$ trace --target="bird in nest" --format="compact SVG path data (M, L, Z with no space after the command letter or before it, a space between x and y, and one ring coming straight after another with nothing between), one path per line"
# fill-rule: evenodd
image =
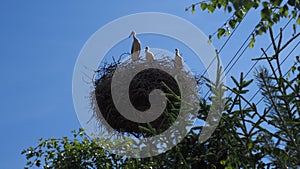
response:
M146 62L149 63L153 63L154 61L154 56L152 52L148 50L150 49L149 48L147 45L145 48Z
M182 69L183 67L183 63L181 55L180 56L179 51L176 47L175 51L174 66L176 69Z
M138 60L139 58L141 47L140 41L139 40L136 36L136 32L132 31L130 35L129 34L129 39L132 35L133 39L133 41L131 51L131 58L133 62L134 60L134 62Z

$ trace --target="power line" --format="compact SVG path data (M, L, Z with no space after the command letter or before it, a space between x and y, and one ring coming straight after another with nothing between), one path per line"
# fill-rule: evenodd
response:
M253 69L254 69L257 64L259 60L255 60L257 61L253 64L244 77L245 79L249 74ZM291 21L293 19L289 19L289 20L285 25L282 30L283 31L284 31ZM267 52L272 45L272 43L270 43L266 49ZM277 40L280 34L281 33L278 33L275 38L275 40ZM229 70L231 70L234 64L236 64L237 60L236 61L231 67ZM258 58L263 58L264 54L263 54ZM230 97L233 93L234 92L231 92L228 97ZM257 95L259 91L259 90L254 94ZM238 60L244 52L243 50L243 53L239 56ZM229 72L229 71L224 75L226 76ZM253 99L252 96L251 99Z
M224 73L227 68L228 68L232 61L236 58L238 54L244 46L249 39L250 39L251 35L255 32L255 27L253 30L247 38L242 45L238 50L234 56L230 61L225 68L223 72ZM248 48L248 45L251 43L248 43L248 44L244 49L242 52L230 67L223 77L222 79L223 81L226 76L227 76L230 71L241 57ZM248 71L249 72L247 72L245 77L247 77L249 73L250 73L253 68L254 70L254 68L258 62L258 60L257 60ZM286 30L284 29L288 26L292 19L290 19L285 25L282 30ZM205 99L206 97L210 92L209 90L208 90L204 97ZM271 44L267 47L266 51L267 50L272 46L272 43L269 43ZM279 36L280 35L278 32L278 34L275 38L275 41ZM233 93L232 91L229 96L230 97ZM263 55L263 53L261 56L262 59Z
M279 66L281 66L287 59L294 51L298 46L300 44L300 40L289 53L283 60L280 64ZM254 99L259 92L261 90L258 89L254 95L253 95L249 101L250 102ZM264 97L263 97L255 104L257 105L262 101ZM289 69L284 75L284 77L292 70ZM275 71L279 70L278 69L277 67ZM294 65L297 64L296 62Z
M234 33L238 28L239 27L241 22L239 22L235 28L234 28L232 32L226 40L218 52L219 53L221 53L223 49L227 44L228 42L231 38ZM211 66L213 64L217 57L217 55L216 55L205 70L202 74L201 76L204 76L207 72L207 71ZM246 17L248 13L246 13L243 18L244 18ZM229 18L228 20L225 22L228 22ZM213 33L214 34L217 32Z
M256 60L254 64L252 66L248 71L245 76L245 79L251 71L253 68L254 70L254 68L257 64L259 61L260 60ZM283 28L284 31L287 26L288 26L292 19L290 19L285 25ZM268 50L272 45L272 43L270 43L268 47L267 46L266 51L268 51ZM275 37L275 40L279 37L280 33L276 35L278 36ZM265 55L263 54L259 57L261 58Z
M231 66L227 72L228 73L225 73L225 76L227 76L230 71L240 58L241 58L242 54L245 54L243 53L247 50L245 49L248 49L248 44L245 48L234 63L233 62L233 66L232 64ZM290 22L292 20L290 19L286 24L282 30L284 30ZM275 40L279 37L280 33L279 32L275 38ZM271 42L267 49L267 51L270 47L271 45L272 47L272 43ZM249 73L254 67L252 68L251 66L252 69L248 69L250 70L247 72L247 76ZM263 54L262 54L260 58L264 57L263 56ZM225 71L225 69L223 70Z
M223 72L226 70L231 63L236 57L238 54L242 49L245 45L246 43L250 38L255 31L255 27L243 43L241 47L240 47L232 58L229 62L225 68ZM208 90L205 95L204 98L206 98L206 97L209 93L210 91ZM213 60L210 64L211 65L216 58L218 56L215 56ZM246 47L242 53L239 57L244 53L247 48L247 45ZM208 67L202 76L204 76L204 75L207 71L209 67ZM223 50L223 47L222 48ZM226 74L225 75L226 77Z
M249 74L254 68L257 64L259 60L256 60L255 62L250 69L249 69L244 78L246 78ZM285 58L280 65L284 62L285 62L285 61L288 57L295 49L299 44L299 41L298 43L292 50ZM259 92L259 90L257 90L254 95L250 98L249 102L251 102L256 96ZM291 21L291 18L285 25L283 28L283 30L288 26ZM272 45L272 43L270 43L268 47L267 46L266 51L268 51L268 50ZM279 36L281 34L276 34L278 35L275 37L275 41ZM263 54L259 57L261 58L265 55ZM261 98L260 101L256 104L259 104L262 100ZM230 97L232 93L232 91L229 96ZM277 67L276 72L278 69Z

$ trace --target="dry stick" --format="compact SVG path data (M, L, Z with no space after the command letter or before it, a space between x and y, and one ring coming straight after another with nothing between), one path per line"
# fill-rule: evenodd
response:
M283 60L280 64L281 66L283 64L292 53L297 47L300 43L300 40L295 46ZM255 94L251 97L249 101L251 102L256 96L259 92L261 90L258 89ZM263 99L263 96L256 104L258 105ZM283 75L283 77L287 75L290 71L289 69L289 71L284 74L286 75ZM254 67L254 66L258 61L257 59L256 63L252 66ZM248 75L249 71L248 72L246 75ZM294 66L296 65L295 63ZM276 70L277 72L277 69Z
M271 90L270 92L269 87L267 83L263 74L264 73L260 73L260 77L262 80L263 84L266 88L266 91L269 96L270 99L272 103L273 107L275 110L275 111L279 117L281 121L282 120L283 122L282 116L281 118L280 114L279 110L278 110L275 102L272 95Z
M272 106L268 108L269 109L265 111L262 117L258 112L257 115L258 115L260 119L263 119L266 123L267 121L269 125L270 124L278 128L279 128L281 127L277 125L271 121L270 121L266 119L266 115L272 110ZM266 131L271 135L279 140L281 139L283 141L288 142L288 140L282 138L268 131L263 128L262 128L259 126L257 126L257 127ZM292 53L299 44L300 42L298 42L298 43L287 56L281 64L285 61L288 56ZM263 100L263 96L256 104L257 105ZM288 70L284 75L285 76L292 70ZM297 63L294 64L294 65L295 66ZM259 90L256 91L259 92ZM254 130L254 125L253 128Z
M241 99L239 96L239 108L241 111L240 116L242 120L243 126L242 130L243 130L245 137L248 138L249 136L249 134L248 134L246 125L245 120L244 109L243 111L241 103Z
M287 58L295 49L300 43L300 40L298 43L287 56L281 64L283 64L283 63ZM256 96L259 91L258 89L257 91L254 95L254 97L253 95L249 101L250 103L252 101L255 96ZM259 103L263 100L263 96L256 104L256 105L261 104ZM284 75L285 76L292 70L288 70ZM295 64L293 66L297 65L297 63L293 63ZM300 97L298 93L295 93L299 96L297 97Z
M248 71L245 76L245 78L248 76L252 69L253 70L254 68L257 64L259 60L263 59L264 54L263 54L259 57L261 58L256 59L252 59L252 60L256 60L256 61ZM283 28L281 28L282 31L288 26L292 19L290 19L285 25ZM258 89L255 94L251 97L250 101L252 101L259 92L259 89ZM271 46L273 44L270 44L267 48L266 50L268 50ZM278 35L274 38L277 39L279 35ZM279 41L280 43L281 45L281 37ZM232 94L232 91L229 96L229 98ZM260 103L262 99L258 102Z
M298 34L293 37L287 42L283 45L283 47L277 52L280 52L284 49L294 40L299 36L300 36L300 31Z
M278 51L276 46L275 41L273 34L272 28L270 26L269 31L270 35L272 44L273 46L274 51L277 53L277 51Z
M279 59L279 53L278 53L275 59L276 59L277 68L280 76L278 77L280 78L279 81L280 82L279 89L282 95L286 96L287 94L285 88L284 80L283 80L284 78L282 74L281 66L279 62L280 62ZM292 113L290 107L289 101L288 101L284 98L283 100L287 108L289 116L292 117ZM279 50L280 48L278 47L277 49Z
M297 147L297 144L294 139L292 135L289 131L289 130L286 125L286 124L279 111L277 108L277 107L272 95L271 96L271 92L268 87L268 83L267 85L265 79L263 76L263 74L260 75L263 77L261 77L263 80L263 82L266 88L267 92L267 95L268 93L273 106L272 107L274 108L277 115L282 122L284 127L283 129L283 127L279 127L278 125L278 129L279 128L286 132L288 136L294 145L295 146ZM273 124L274 126L276 125L274 124Z
M271 62L272 58L269 58L263 48L261 48L261 50L265 56L265 58L266 58L271 69L273 74L274 75L277 82L278 83L279 83L277 75L275 70Z
M283 88L285 88L284 84L282 80L283 78L282 74L280 61L279 58L280 51L283 51L280 48L281 40L279 40L278 45L279 46L276 46L274 38L272 29L270 28L269 30L272 43L274 48L275 54L274 53L273 58L275 58L277 66L277 69L279 73L279 78L275 77L276 80L279 85L279 90L282 95L286 95L286 90ZM284 102L287 107L288 112L291 117L292 115L290 108L289 102L284 99ZM282 30L280 30L280 39L282 39ZM288 42L290 43L293 41ZM274 73L276 74L276 72L273 72ZM273 69L271 70L273 71Z

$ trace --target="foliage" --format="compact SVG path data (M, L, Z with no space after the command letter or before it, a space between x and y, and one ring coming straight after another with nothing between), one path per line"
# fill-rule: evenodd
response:
M41 139L39 144L36 148L30 147L22 152L28 161L25 167L30 168L34 166L45 168L157 168L296 168L300 167L300 162L299 158L300 152L300 123L299 119L300 115L300 60L298 55L295 62L291 69L292 75L286 77L280 73L282 67L273 66L272 62L278 62L279 57L275 57L272 61L269 57L264 57L269 60L271 73L265 68L258 69L256 78L265 102L265 108L261 111L245 97L249 90L247 89L253 80L246 80L242 72L239 79L232 77L235 87L227 89L235 94L231 97L227 97L225 108L219 125L211 137L203 143L199 142L199 137L202 127L196 126L191 130L183 141L172 149L163 154L150 158L136 159L132 159L111 154L100 147L95 139L89 139L81 128L78 132L73 131L73 140L66 137L59 139L49 139L45 140ZM211 105L203 98L199 104L200 109L198 115L199 119L206 120ZM218 85L208 82L211 87L215 88L213 91L218 89ZM274 130L269 130L270 126Z
M295 56L295 61L290 70L285 73L281 63L283 56L282 51L300 36L297 32L284 43L281 29L278 41L274 39L272 26L283 18L292 17L299 25L299 0L277 1L279 0L261 2L257 1L214 0L197 3L191 6L192 13L198 5L204 10L212 12L223 7L226 11L235 13L228 23L233 30L237 23L241 22L246 12L253 8L261 8L261 21L257 27L255 35L259 35L260 31L269 33L273 48L273 53L269 55L262 49L264 56L252 60L266 60L268 64L256 70L254 79L246 79L242 72L239 78L231 77L234 87L220 86L220 83L207 81L207 85L211 87L212 95L209 100L202 97L199 105L198 120L206 120L213 100L223 101L216 91L224 92L224 87L231 93L225 100L225 107L219 124L210 138L203 143L198 139L203 127L199 126L193 127L183 141L167 152L150 158L134 159L118 156L110 153L98 146L96 140L89 138L82 129L73 132L73 138L51 139L40 139L40 143L35 147L31 147L21 151L27 160L26 168L40 167L45 168L215 168L219 169L248 168L300 168L300 56ZM248 95L250 86L255 80L262 94L263 108L259 107ZM219 30L220 37L229 30Z
M260 10L260 17L259 21L255 27L252 36L249 46L252 48L254 45L256 36L267 32L269 28L272 28L275 24L279 23L282 19L286 18L294 20L293 28L296 33L296 25L300 25L300 0L289 0L285 1L281 0L269 0L265 1L255 0L206 0L191 5L191 6L185 8L186 12L190 10L193 14L198 6L199 9L213 13L217 10L223 10L229 13L233 13L231 17L225 21L225 22L216 32L209 36L210 42L213 35L217 34L217 38L219 39L223 36L230 35L231 31L235 29L239 23L241 23L246 15L251 9L256 10Z
M72 140L64 136L62 139L49 139L45 140L41 139L39 144L36 148L31 147L21 153L25 154L27 159L33 159L27 162L27 167L34 167L32 166L47 168L104 168L106 165L108 168L113 165L112 161L109 161L110 156L102 149L96 144L88 139L83 131L84 130L80 128L78 132L72 130L73 136Z

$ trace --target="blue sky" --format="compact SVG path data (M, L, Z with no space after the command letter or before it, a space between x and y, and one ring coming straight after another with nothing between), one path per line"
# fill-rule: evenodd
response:
M74 110L72 99L72 79L73 69L78 55L84 44L93 33L109 22L122 16L139 12L161 12L173 14L186 19L195 25L207 35L214 32L230 16L221 12L212 15L198 10L194 15L184 11L185 7L196 1L174 1L170 0L160 1L118 1L114 0L110 1L51 1L20 1L0 1L0 47L1 51L0 74L1 79L0 88L1 95L0 99L1 111L0 125L1 129L1 139L0 168L22 168L25 164L25 158L20 155L21 150L30 146L36 146L38 138L44 138L70 136L70 131L81 127ZM252 30L250 28L257 23L258 11L250 13L241 25L221 54L222 61L225 66ZM247 71L251 65L250 58L260 56L259 47L247 51L228 75L236 76L242 71ZM270 40L263 36L259 38L256 46L264 46ZM215 47L220 48L226 38L213 41Z

